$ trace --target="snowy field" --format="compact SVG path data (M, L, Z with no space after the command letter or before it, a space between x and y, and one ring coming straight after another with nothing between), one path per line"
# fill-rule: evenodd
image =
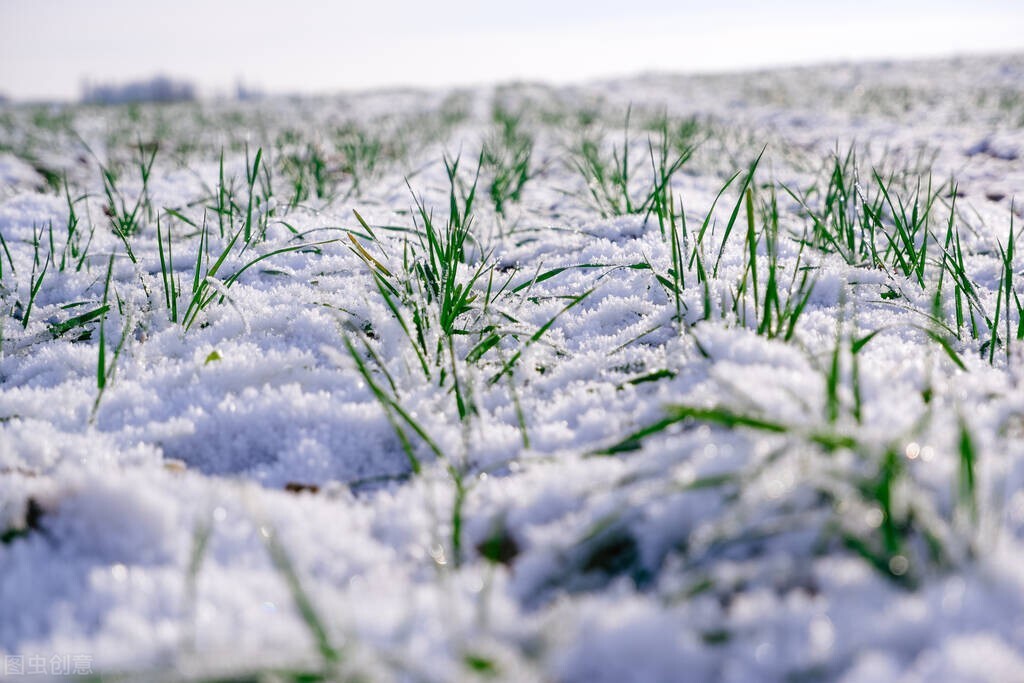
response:
M564 88L518 85L449 92L392 91L319 98L147 105L0 108L0 619L0 674L73 672L140 680L677 681L1024 681L1024 173L1024 56L810 69L709 77L654 76Z

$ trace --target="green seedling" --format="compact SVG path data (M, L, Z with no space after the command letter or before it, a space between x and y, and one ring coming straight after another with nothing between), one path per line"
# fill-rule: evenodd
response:
M498 130L484 143L481 159L482 165L489 173L488 192L497 213L504 216L508 205L519 202L524 187L531 176L531 163L534 145L534 137L522 130L521 114L514 114L497 106L493 114Z

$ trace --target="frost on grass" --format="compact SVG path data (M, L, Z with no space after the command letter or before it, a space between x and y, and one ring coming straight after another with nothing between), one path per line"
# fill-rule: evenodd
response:
M1024 448L1021 204L1013 192L1024 186L1024 62L1004 59L818 69L703 78L653 77L559 89L522 85L446 93L392 92L324 99L118 107L5 107L0 114L0 651L7 655L87 654L96 673L200 680L272 672L280 676L412 680L1013 681L1024 668Z

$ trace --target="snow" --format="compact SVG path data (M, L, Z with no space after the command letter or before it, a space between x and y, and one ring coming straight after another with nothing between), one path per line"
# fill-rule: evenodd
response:
M29 108L7 105L1 112L0 229L15 269L0 251L0 530L24 530L0 546L0 655L88 655L94 672L195 679L263 669L308 670L320 666L318 651L273 548L279 542L341 658L340 671L382 680L737 681L1024 681L1024 357L998 349L991 365L976 339L952 340L964 371L924 331L933 293L894 273L848 265L836 255L803 253L816 268L817 283L792 340L770 339L720 313L746 266L741 217L710 288L715 317L702 321L704 291L688 270L683 331L673 319L675 304L649 270L666 273L672 258L654 217L600 217L565 158L577 125L544 123L542 113L593 108L617 145L631 103L637 189L650 177L643 115L695 116L713 131L673 182L694 231L724 183L768 145L755 185L760 197L771 181L804 188L832 153L856 141L873 162L931 169L937 185L955 176L966 266L988 310L994 307L1002 265L995 248L1021 214L1024 59L1002 58L831 67L709 77L660 75L556 89L527 85L449 93L402 91L317 99L181 104L126 109L68 109L75 130L39 128ZM424 378L411 344L340 228L361 233L353 208L376 228L382 244L370 251L389 268L401 268L403 235L380 226L412 227L410 186L442 220L449 205L442 153L460 154L467 183L496 98L525 105L536 128L535 176L502 218L480 188L473 225L481 243L470 254L492 253L495 289L512 274L512 288L552 268L577 265L500 302L510 334L481 363L458 366L478 412L460 422L449 379ZM154 207L175 207L198 223L215 200L222 145L225 177L245 200L245 175L255 150L331 148L327 131L348 121L385 130L409 150L402 163L388 163L356 193L288 206L290 187L278 164L275 173L268 238L225 260L222 278L258 255L296 244L290 227L330 244L275 255L251 268L186 331L165 309L155 222L144 209L131 263L106 219L99 161L122 169L117 185L132 204L142 189L131 146L164 135L147 190ZM880 572L841 539L878 539L882 510L859 490L893 448L907 473L892 490L892 507L943 548L933 559L920 532ZM24 158L67 175L81 225L96 227L82 269L49 270L23 330L38 231L52 224L59 253L66 233L68 204ZM402 405L449 458L441 463L413 436L424 471L415 475L394 428L343 343L360 335L387 365ZM721 407L792 428L787 435L685 421L649 437L634 451L595 456L678 406ZM863 420L853 421L850 359L841 361L841 417L830 427L826 373L841 319L853 338L881 330L858 354ZM116 252L105 329L108 359L129 326L114 372L97 404L98 324L53 339L49 327L101 304L109 255ZM978 518L972 523L957 503L962 420L976 447ZM160 225L174 234L174 263L187 304L199 240L192 228L163 214ZM831 429L854 434L862 449L822 449L808 435ZM452 543L457 492L448 464L467 476L459 550ZM717 252L736 186L720 199L708 240ZM779 192L784 229L802 229L796 204ZM788 280L799 247L783 238L779 258ZM207 212L213 259L223 246L215 213ZM512 380L487 381L518 350ZM463 359L478 339L457 334L455 352ZM593 288L593 293L561 315L569 299ZM557 316L536 344L523 342ZM630 382L664 369L655 381Z

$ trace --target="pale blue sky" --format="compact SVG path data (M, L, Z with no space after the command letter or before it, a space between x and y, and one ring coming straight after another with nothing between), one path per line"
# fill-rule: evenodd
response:
M691 71L726 70L823 61L911 57L1014 50L1024 52L1024 0L952 1L936 0L862 0L855 2L798 0L693 2L686 0L523 0L500 2L453 0L382 2L316 2L312 0L282 0L146 2L142 0L0 0L0 92L19 98L76 98L83 79L104 82L146 77L159 73L193 80L207 94L230 91L237 80L273 92L318 92L392 85L458 85L520 78L561 82L650 70Z

